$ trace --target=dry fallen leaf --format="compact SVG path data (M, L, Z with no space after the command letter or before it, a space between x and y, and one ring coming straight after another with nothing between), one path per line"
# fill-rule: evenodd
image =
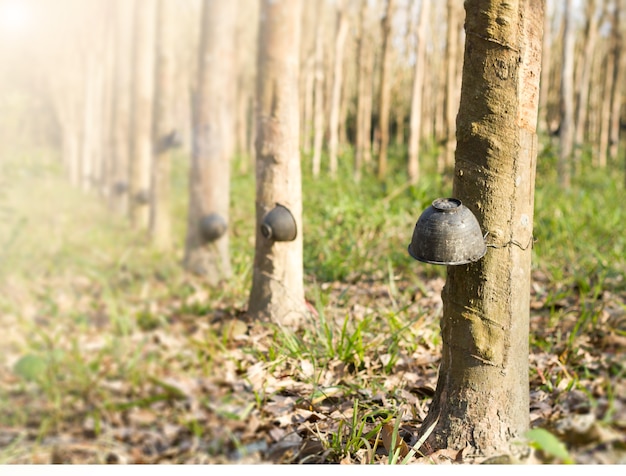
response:
M381 437L383 441L383 444L388 453L389 454L393 454L399 449L399 456L403 458L406 457L409 452L409 448L405 441L401 437L400 435L396 434L395 440L395 444L394 446L393 437L394 431L395 429L393 423L387 423L382 426L381 432Z

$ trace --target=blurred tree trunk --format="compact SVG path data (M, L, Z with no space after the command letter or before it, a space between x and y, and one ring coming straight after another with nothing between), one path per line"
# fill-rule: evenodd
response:
M544 2L533 0L466 0L466 42L458 125L453 194L475 213L490 245L484 258L468 265L447 266L448 278L442 295L444 304L441 326L443 346L437 388L421 432L434 428L427 441L432 449L468 449L468 453L489 454L524 450L514 440L522 437L529 426L529 385L528 362L530 279L533 226L534 188L537 149L536 126L537 122Z
M540 88L539 107L539 130L546 134L549 134L548 104L551 95L550 86L550 72L552 56L551 54L552 38L551 17L548 11L548 4L546 4L546 11L544 17L542 55L542 62Z
M411 100L410 123L409 148L408 155L408 174L410 183L417 183L420 171L419 166L419 159L422 119L423 114L422 109L422 100L424 88L424 81L426 69L426 30L429 17L430 8L430 2L423 1L420 8L418 24L416 32L416 45L414 74Z
M324 134L324 45L323 41L324 31L324 26L323 15L319 13L316 27L315 42L315 70L314 93L314 131L313 146L312 173L314 177L320 176L321 162ZM323 5L318 6L323 10Z
M153 160L151 182L150 225L149 229L152 242L157 249L166 250L170 248L172 239L171 226L170 193L170 180L171 170L170 157L171 149L177 145L179 131L175 130L172 112L174 85L174 23L174 0L158 0L156 46L156 67L154 107L154 115Z
M614 72L614 57L611 45L606 52L602 66L602 94L600 101L599 133L597 147L597 165L600 167L606 167L607 163L608 149L610 130L611 94Z
M342 4L338 2L336 15L337 21L333 66L333 79L330 105L329 124L329 172L331 177L335 179L337 172L337 161L339 137L339 124L340 116L341 96L343 81L343 57L348 29L348 20Z
M258 105L257 114L258 127L256 177L256 239L252 284L249 300L248 312L254 319L267 319L283 325L297 325L306 316L303 277L302 201L299 141L298 81L301 4L299 0L263 0L261 4L257 90ZM290 210L296 222L297 235L293 241L274 241L266 238L261 231L262 220L279 203Z
M149 208L152 153L152 126L154 83L156 9L156 0L136 0L134 16L133 73L132 98L131 147L129 162L129 211L131 223L136 228L147 229L149 224Z
M302 10L302 16L301 51L300 55L302 59L301 61L300 86L301 94L300 98L301 120L300 122L301 128L300 134L303 154L311 154L312 150L313 133L314 111L314 91L316 59L315 53L316 41L316 29L317 25L320 20L317 14L318 2L304 2Z
M101 164L100 177L101 177L99 190L100 194L106 202L109 202L112 189L111 177L111 173L113 165L114 150L113 123L112 119L113 115L113 91L115 80L115 70L114 63L115 47L114 34L115 32L113 22L115 18L115 2L106 2L103 14L103 63L104 73L103 78L102 109L103 133L101 139L102 157Z
M587 135L589 139L591 152L591 163L595 168L600 166L598 155L598 143L600 135L600 119L602 104L604 79L603 76L603 71L605 59L606 41L601 41L598 46L597 51L593 59L590 92L589 99L588 126ZM607 12L603 9L603 16ZM603 8L606 4L603 1Z
M619 160L620 132L620 125L623 91L622 91L625 73L623 39L622 25L620 20L623 3L619 0L614 0L614 7L613 14L611 18L611 24L613 43L613 69L611 89L611 107L610 116L609 139L608 159L612 165L617 165Z
M459 11L460 5L457 0L447 0L447 25L445 59L445 70L446 74L445 81L446 86L445 93L445 127L446 131L444 155L443 160L439 167L440 172L453 167L456 138L455 134L456 128L456 116L458 108L458 71L461 67L459 59L458 45L459 43L459 31L461 27L460 15Z
M235 145L234 126L236 76L235 71L235 40L237 9L237 2L204 0L203 5L198 65L198 87L194 131L194 141L189 180L189 200L186 242L184 263L187 270L205 277L211 286L229 278L232 274L229 251L229 233L225 232L216 239L208 240L202 226L203 219L215 214L220 217L225 224L229 224L230 180L230 165Z
M247 15L238 15L236 31L237 59L237 64L236 68L238 77L237 83L236 105L237 109L236 128L237 145L236 150L240 157L240 173L247 173L253 157L253 132L252 128L254 112L254 83L257 31L255 25L257 24L258 8L256 0L236 0L239 10L246 11Z
M129 213L129 159L131 136L130 138L131 94L131 30L133 21L134 1L118 0L115 4L115 44L114 48L115 74L113 97L112 126L113 144L112 161L110 171L110 181L112 188L110 198L110 204L113 210L122 215Z
M391 56L392 22L395 9L395 0L387 0L384 17L381 21L382 29L382 39L381 68L379 90L379 117L378 128L380 136L378 155L378 179L385 179L387 172L387 152L389 140L389 126L391 82L389 77L391 72Z
M564 0L564 8L563 12L564 18L563 48L561 82L561 106L562 114L559 132L559 153L558 164L560 184L565 188L569 188L571 184L573 143L574 139L574 75L575 33L573 21L572 0Z
M369 15L368 0L361 0L359 11L359 26L357 44L357 85L356 136L355 140L356 144L354 172L355 180L360 181L363 165L371 161L371 148L370 137L371 133L372 73L372 64L373 56L371 50L371 41L368 29L368 21Z
M577 89L576 114L574 138L574 163L579 164L581 160L583 147L585 142L585 132L587 128L587 121L589 106L589 98L591 75L591 69L596 50L596 42L599 24L599 17L597 13L597 7L596 0L587 0L585 12L586 23L583 41L583 50L580 56L580 77L577 83Z
M91 191L94 187L98 179L97 174L100 150L99 138L102 132L101 127L99 102L101 89L102 60L97 44L93 49L92 54L85 56L84 74L85 90L83 117L83 125L82 129L83 133L81 147L82 147L80 165L80 180L81 188L85 191Z

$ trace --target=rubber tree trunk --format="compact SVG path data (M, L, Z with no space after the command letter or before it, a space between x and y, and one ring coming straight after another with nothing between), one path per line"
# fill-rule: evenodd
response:
M446 134L445 147L443 161L440 161L439 169L441 173L447 169L451 169L454 157L454 153L456 145L456 115L458 108L458 91L457 72L459 67L458 62L458 50L460 22L459 19L459 10L460 6L456 0L448 0L446 9L447 13L447 25L445 59L445 82L446 86L445 91L445 122Z
M302 201L299 138L298 85L300 27L300 0L263 0L261 4L257 89L258 107L257 111L256 174L256 240L252 283L248 311L252 317L295 327L306 315L303 280ZM296 238L292 241L276 241L267 238L261 231L262 219L279 204L289 209L296 222Z
M111 208L121 215L127 215L129 207L129 157L131 102L131 59L130 42L134 5L134 1L118 0L115 4L115 36L115 77L113 97L112 132L114 142L112 164L110 172L112 188L110 198Z
M569 188L571 184L573 148L574 142L574 65L575 43L575 34L573 16L572 0L564 0L564 14L563 53L561 79L561 104L562 114L559 133L559 149L558 168L561 187Z
M583 53L580 58L581 66L580 78L577 82L576 118L575 123L574 141L575 145L574 150L575 164L580 163L585 142L585 131L587 130L589 103L589 96L591 84L591 70L596 49L596 42L599 25L599 16L596 11L597 7L595 0L588 0L585 11L586 21L585 31L583 43Z
M604 168L607 164L610 129L611 97L615 64L615 57L610 48L605 55L602 68L603 74L602 73L603 82L602 86L603 92L600 102L600 121L596 156L597 158L597 165Z
M539 110L539 122L538 127L541 132L545 134L549 134L549 123L548 106L551 95L550 88L550 70L551 64L552 28L551 16L548 11L548 7L546 4L546 11L544 15L543 45L542 48L542 63L540 87Z
M357 94L356 117L356 145L354 171L355 180L359 181L361 177L363 164L371 162L371 143L370 138L371 130L372 78L372 65L373 55L371 49L371 43L370 34L368 30L369 20L368 22L369 15L368 0L361 0L359 11L359 30L357 44Z
M381 71L379 89L379 120L378 125L380 137L378 155L378 179L385 179L387 172L387 165L388 161L387 152L389 141L389 121L391 101L391 83L390 79L391 65L392 23L393 17L395 10L395 0L387 0L385 15L381 22L382 26L382 36Z
M621 114L624 78L625 74L623 38L623 33L620 19L623 6L623 2L616 0L611 18L614 47L613 50L614 63L611 90L611 109L609 137L608 159L613 166L618 164L620 141Z
M343 81L343 61L346 39L348 32L348 20L342 5L337 5L337 28L335 40L335 47L333 65L333 80L329 119L329 173L332 178L336 178L338 163L339 130L340 114L341 96Z
M157 249L166 250L170 248L171 243L170 176L171 172L170 155L172 149L176 144L176 137L179 132L175 131L172 114L174 77L174 26L173 21L174 7L173 0L158 0L156 48L157 54L154 107L154 135L153 140L154 160L152 166L150 216L149 231L153 244Z
M487 454L518 449L513 440L522 436L529 426L529 306L535 175L537 148L536 127L537 121L544 3L536 0L466 0L466 41L460 107L458 117L453 195L473 211L487 236L488 250L484 258L468 265L449 266L446 284L443 292L442 355L436 391L421 432L435 425L428 441L432 449L469 447L469 453Z
M314 85L313 128L314 128L312 166L312 173L314 177L318 177L321 169L321 163L324 133L324 44L323 40L324 32L324 24L321 13L316 24L315 47L314 54L315 60ZM320 6L320 9L324 7Z
M422 118L422 101L426 68L425 62L426 58L426 35L427 21L429 17L430 2L424 1L420 8L419 19L416 34L416 60L414 72L411 103L408 166L408 172L410 183L416 183L419 178L419 158Z
M130 193L129 212L131 223L136 228L147 229L149 224L150 173L152 158L152 141L154 80L156 9L156 0L136 0L134 16L134 47L133 64L131 149L129 161L129 189Z
M184 263L187 270L205 277L211 286L229 278L232 273L229 250L229 234L220 224L227 226L229 222L230 178L231 160L235 145L234 129L235 125L235 42L237 2L204 0L203 6L198 68L198 89L196 106L192 160L189 179L189 198L187 232ZM224 232L218 237L220 229Z

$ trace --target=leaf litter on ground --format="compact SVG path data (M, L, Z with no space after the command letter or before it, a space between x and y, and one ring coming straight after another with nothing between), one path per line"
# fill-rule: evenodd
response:
M392 463L451 464L482 462L458 450L443 450L430 454L412 451L412 440L425 416L435 388L440 355L441 277L383 272L345 282L307 282L307 297L320 314L295 333L267 323L248 321L241 287L218 291L206 289L201 280L176 270L134 267L133 262L148 263L139 239L135 237L120 250L82 255L89 265L81 267L63 257L63 240L53 243L51 268L40 267L24 276L3 272L0 287L0 350L0 463L276 463ZM570 458L577 463L626 463L626 399L624 345L626 334L626 293L619 283L590 299L559 283L552 283L543 270L534 269L531 301L530 412L538 463ZM84 238L72 237L72 243L85 251L90 237L86 230ZM555 446L553 438L565 447L568 456ZM584 327L579 326L582 314L589 316ZM13 251L26 253L17 242Z

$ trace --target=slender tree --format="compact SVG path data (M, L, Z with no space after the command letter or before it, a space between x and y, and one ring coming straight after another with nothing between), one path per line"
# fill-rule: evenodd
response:
M568 188L571 183L573 143L574 141L574 75L575 33L573 21L573 0L564 0L564 25L562 63L561 86L561 106L562 114L559 132L559 157L558 161L559 175L561 186Z
M608 159L613 164L617 164L619 153L620 139L621 117L624 77L626 72L625 67L626 56L624 53L623 36L623 32L620 18L622 14L623 2L619 0L615 0L614 3L613 13L611 18L613 42L613 70L611 90L611 107L609 133L609 140Z
M458 55L459 32L460 27L459 14L459 3L455 0L447 0L447 25L445 59L445 131L446 132L444 156L439 166L441 172L453 166L454 154L456 146L456 138L455 134L456 126L456 115L458 108L458 94L457 74L459 67Z
M189 180L189 200L185 255L184 261L186 269L196 274L205 276L210 285L215 285L232 275L229 250L229 233L225 231L229 221L230 175L231 160L235 145L234 129L235 125L235 89L236 85L235 60L236 2L204 0L203 5L198 67L198 87L196 109L194 116L194 140Z
M420 8L418 25L416 32L416 56L414 72L411 102L410 123L409 149L408 166L408 172L410 183L416 183L419 177L419 154L421 133L422 115L422 99L424 86L426 50L426 31L429 14L430 2L423 1Z
M331 97L329 121L329 171L332 178L336 177L337 169L337 161L339 138L339 129L341 94L343 83L343 55L349 26L347 16L342 3L337 4L337 26L333 64L333 81Z
M378 175L379 179L385 178L387 171L387 152L389 140L389 120L391 100L391 83L390 79L391 69L392 27L392 22L395 11L395 0L387 0L385 10L385 14L381 22L382 28L382 45L380 78L378 99L379 103L379 114L378 129L380 136L378 155Z
M135 0L134 23L133 65L131 141L131 149L129 161L129 190L130 194L129 211L131 223L134 227L147 229L149 224L149 208L152 153L152 132L154 84L156 9L156 0Z
M359 11L359 26L357 44L357 88L355 156L354 173L356 181L360 180L362 171L363 164L371 162L371 145L370 141L371 127L371 115L372 93L371 78L372 74L372 61L373 57L370 37L368 30L368 21L369 15L368 0L361 0Z
M589 97L591 77L591 69L593 63L600 18L596 11L597 7L596 0L588 0L585 11L586 23L583 41L583 52L580 56L580 76L577 81L577 96L575 116L574 147L574 164L580 164L587 126L587 116L589 108Z
M449 266L446 284L442 295L444 304L441 326L443 348L436 391L421 432L432 429L428 441L432 449L469 447L469 453L487 454L515 450L514 440L523 436L529 425L529 315L531 250L533 231L534 183L537 149L536 129L538 106L544 2L535 0L466 0L466 39L460 104L458 120L453 192L477 217L484 233L488 233L488 252L481 260L465 265Z
M314 133L313 143L312 171L314 178L319 175L321 168L321 160L324 136L324 45L323 41L324 27L323 15L319 13L316 25L314 59L314 65L315 71L314 76L314 90L313 123ZM319 6L322 11L324 6Z
M110 169L110 182L112 189L110 195L110 203L113 210L122 215L128 214L129 208L129 197L128 193L129 173L129 157L131 101L131 61L130 40L134 7L134 1L118 0L115 3L115 33L114 37L115 41L114 47L115 51L114 60L115 78L113 88L113 109L111 117L111 130L113 143L112 152L112 161Z
M263 0L261 4L258 63L257 95L258 103L257 115L256 170L256 231L252 286L250 294L248 312L253 318L266 319L285 325L297 326L306 314L303 279L302 203L299 137L298 84L300 26L301 4L299 0ZM295 221L296 237L291 241L275 241L262 232L262 223L267 214L275 208L279 203L290 211Z
M167 250L171 245L170 174L170 151L176 145L178 132L174 128L172 113L174 78L175 73L173 60L174 48L173 12L174 5L171 0L158 0L156 48L157 48L154 108L154 130L153 145L154 157L151 172L151 191L149 232L153 243L157 248Z
M544 15L544 20L542 54L542 62L540 88L539 107L539 122L538 127L541 132L545 133L549 133L548 107L550 96L550 73L552 54L551 56L552 36L552 27L551 16L548 11L548 4L546 4L546 11Z

